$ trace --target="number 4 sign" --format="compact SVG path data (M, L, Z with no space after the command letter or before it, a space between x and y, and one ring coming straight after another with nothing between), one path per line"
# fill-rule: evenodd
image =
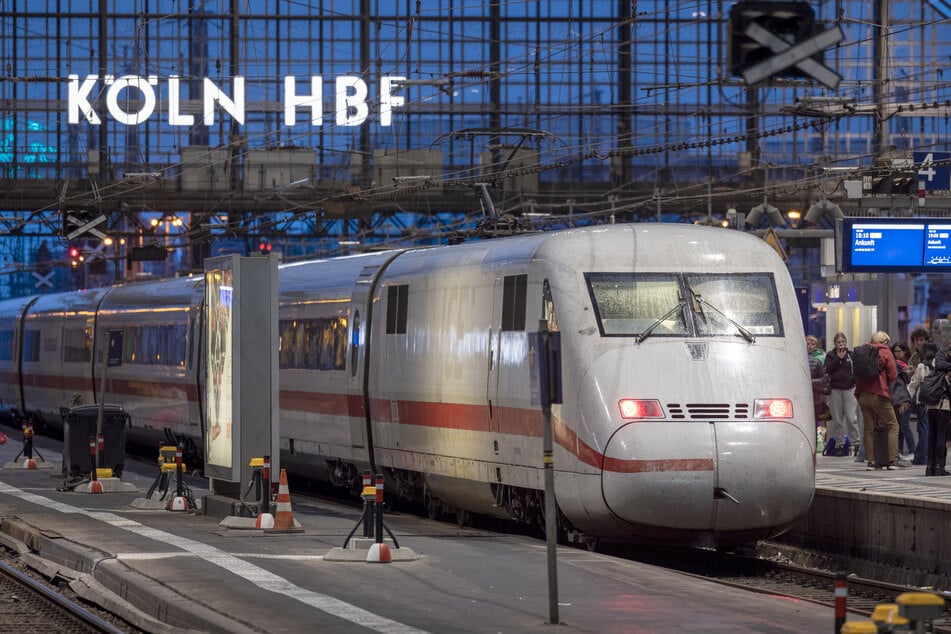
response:
M951 152L913 152L913 158L918 182L924 184L924 189L928 191L939 190L951 190Z

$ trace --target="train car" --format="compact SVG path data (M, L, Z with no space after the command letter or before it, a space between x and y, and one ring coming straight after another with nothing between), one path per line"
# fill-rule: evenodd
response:
M395 480L423 486L430 508L506 515L525 521L541 522L542 494L541 416L530 375L528 335L543 320L561 335L563 404L554 406L556 496L565 528L612 539L636 537L710 544L736 543L766 537L780 532L809 508L814 490L814 425L800 314L788 272L773 250L756 238L737 232L683 225L643 224L573 230L403 253L388 265L378 281L368 345L371 364L367 388L376 462L399 472Z
M23 344L21 376L24 410L33 413L41 428L50 426L55 427L61 423L60 409L75 404L92 403L93 380L91 372L93 336L96 316L103 298L110 289L92 289L87 291L44 295L37 297L23 313Z
M561 537L578 539L651 540L717 547L778 535L808 509L813 496L815 443L811 388L797 299L784 264L766 243L742 232L680 224L633 224L575 229L441 247L404 249L359 256L285 264L279 270L280 431L282 464L294 472L357 489L363 468L385 473L388 492L425 504L432 517L454 512L462 523L475 512L543 525L542 417L528 339L541 322L560 336L562 403L553 407L555 489ZM99 336L112 329L134 334L134 341L176 339L178 348L127 355L121 369L106 368L106 400L133 408L130 437L190 438L200 447L202 389L200 383L201 279L117 286L102 298L97 321ZM22 319L22 299L0 304L0 333ZM0 389L13 391L14 372Z
M381 270L402 251L379 253L282 265L279 271L279 355L282 464L294 472L360 491L363 469L377 470L372 455L372 439L368 424L365 390L366 360L362 347L357 344L365 335L366 324L370 321L372 293Z
M97 322L98 343L94 369L96 392L91 397L122 406L130 416L131 426L127 433L132 440L151 446L185 441L193 448L203 447L200 399L202 311L204 285L203 276L196 275L140 284L130 284L113 287L101 302ZM105 359L110 332L121 333L122 352L111 367Z
M0 407L5 412L23 412L23 397L21 376L23 340L23 315L32 303L36 301L37 296L26 296L0 302Z

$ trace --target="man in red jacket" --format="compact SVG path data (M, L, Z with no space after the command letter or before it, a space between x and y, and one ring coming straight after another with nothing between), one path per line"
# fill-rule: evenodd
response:
M902 469L910 467L910 463L900 460L898 446L899 426L891 400L889 386L897 377L897 366L893 355L889 347L890 337L886 332L878 331L871 336L869 343L878 349L880 372L875 377L867 378L856 376L856 385L855 392L863 418L864 426L864 444L869 468L897 467ZM875 458L876 454L874 445L875 429L887 429L889 463L885 464L876 463Z

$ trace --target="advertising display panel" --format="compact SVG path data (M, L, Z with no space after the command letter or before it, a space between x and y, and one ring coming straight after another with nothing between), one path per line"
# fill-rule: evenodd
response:
M206 259L205 264L204 335L204 383L203 424L205 471L210 478L233 483L251 480L250 462L252 458L271 457L272 473L279 473L277 345L277 261L270 257L243 257L231 255Z

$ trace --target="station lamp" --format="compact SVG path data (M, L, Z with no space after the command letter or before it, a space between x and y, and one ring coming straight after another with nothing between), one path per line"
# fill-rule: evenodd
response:
M824 198L822 198L810 206L803 218L804 223L808 225L818 225L823 216L827 217L834 225L834 221L843 217L843 213L840 207Z
M766 216L771 227L775 227L783 225L785 221L780 211L776 207L769 204L764 198L763 203L752 208L746 216L746 223L755 229L759 225L764 215Z

